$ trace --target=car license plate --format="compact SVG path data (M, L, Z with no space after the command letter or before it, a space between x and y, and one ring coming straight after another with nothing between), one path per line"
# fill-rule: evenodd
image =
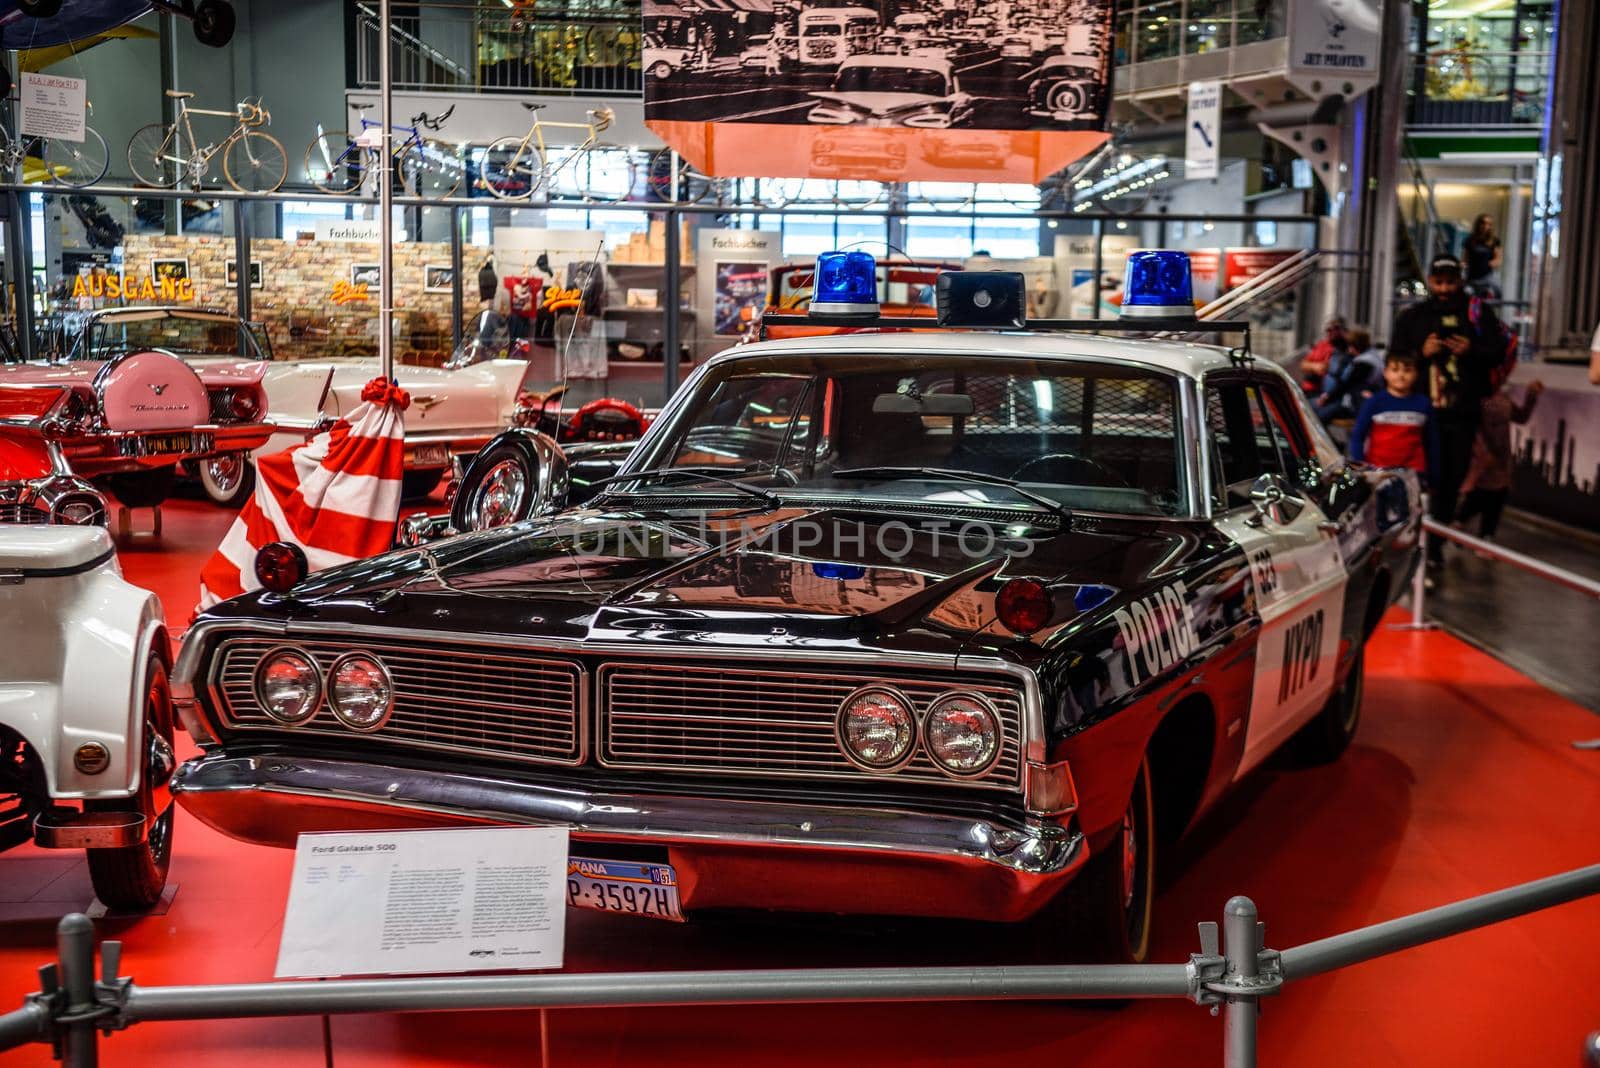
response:
M675 870L667 865L571 857L569 861L567 888L568 906L609 912L629 914L679 922L683 922Z
M136 439L137 443L134 448L134 454L144 456L172 454L187 454L199 451L195 435L190 433L146 434Z
M417 467L445 467L450 465L450 453L447 445L418 445L413 452L413 465Z

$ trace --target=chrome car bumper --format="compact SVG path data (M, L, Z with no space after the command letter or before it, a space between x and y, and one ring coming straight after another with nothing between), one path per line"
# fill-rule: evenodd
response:
M585 843L614 842L663 846L679 876L684 907L912 915L1012 921L1032 915L1064 885L1088 858L1082 834L1053 822L1031 823L1019 830L982 820L883 807L861 808L665 795L627 794L283 754L231 757L220 753L194 759L180 766L170 786L181 804L204 822L235 837L262 844L292 846L300 832L505 823L569 827L577 856Z

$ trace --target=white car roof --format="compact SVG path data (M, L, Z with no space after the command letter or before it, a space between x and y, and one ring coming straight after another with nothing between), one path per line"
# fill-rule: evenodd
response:
M892 67L932 71L942 74L948 79L951 75L951 64L946 58L934 59L928 56L914 55L907 56L863 54L846 58L841 65L841 70L860 67Z
M1171 340L1151 340L1065 331L1037 332L939 331L930 329L883 333L862 333L776 340L734 347L717 356L713 362L763 355L785 355L823 351L846 351L874 355L988 355L1044 359L1073 359L1142 366L1196 378L1211 370L1231 367L1230 350L1221 346ZM1262 367L1275 367L1271 360L1259 359L1255 362Z

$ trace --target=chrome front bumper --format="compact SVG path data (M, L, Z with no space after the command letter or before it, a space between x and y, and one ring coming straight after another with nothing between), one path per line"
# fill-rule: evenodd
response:
M882 807L861 808L665 795L626 794L281 754L238 758L216 753L183 763L171 781L172 792L186 809L226 834L261 844L292 846L300 832L505 823L569 827L575 855L583 855L581 843L621 842L665 847L680 879L684 907L914 915L1009 921L1027 918L1060 890L1088 858L1081 833L1047 821L1018 830L981 820Z

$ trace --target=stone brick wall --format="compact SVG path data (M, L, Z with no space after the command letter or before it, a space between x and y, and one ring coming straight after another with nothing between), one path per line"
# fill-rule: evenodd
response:
M334 303L336 283L351 284L353 265L377 265L380 256L376 243L259 239L251 241L251 258L261 264L262 286L252 291L252 317L265 323L278 359L375 352L378 293L375 272L365 302ZM426 267L449 267L450 251L448 243L404 243L394 246L396 333L396 355L404 362L432 362L449 354L451 293L426 291ZM236 253L232 238L209 236L128 235L124 247L124 271L140 278L150 272L152 259L187 258L198 305L236 309L235 291L226 278L226 265ZM469 317L476 306L476 280L474 276L467 310Z

